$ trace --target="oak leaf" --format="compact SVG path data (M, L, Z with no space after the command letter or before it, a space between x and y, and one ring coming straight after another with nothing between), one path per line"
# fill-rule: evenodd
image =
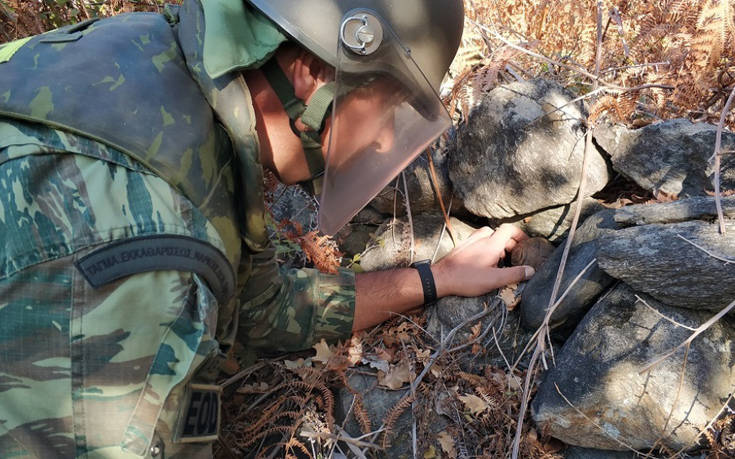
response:
M329 360L334 354L334 353L324 339L322 338L320 342L311 347L316 350L316 355L311 360L321 362L326 364Z
M457 459L457 453L455 447L454 441L449 433L443 431L438 434L438 440L442 449L447 455L451 459Z
M489 404L481 398L473 394L466 394L466 395L458 397L471 412L474 415L481 413L489 408Z
M411 375L408 362L404 361L397 365L391 365L387 372L378 371L378 383L383 386L387 387L394 390L401 388L403 384L411 380Z

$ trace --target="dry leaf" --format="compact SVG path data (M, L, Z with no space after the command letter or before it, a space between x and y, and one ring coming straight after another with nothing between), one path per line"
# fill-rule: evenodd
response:
M311 366L311 359L306 360L302 358L298 358L297 360L285 360L283 361L286 368L290 370L293 370L305 367L306 366Z
M449 433L443 431L438 434L438 440L442 449L447 455L451 459L457 459L457 453L455 448L454 441Z
M411 376L408 361L404 361L396 365L391 366L387 372L378 371L378 383L381 385L395 390L401 388L403 384L411 380Z
M476 338L480 335L482 324L483 323L479 322L478 323L471 327L471 332L470 341Z
M458 397L465 405L471 412L474 415L481 413L489 408L489 404L479 397L475 395L471 394L466 394L466 395Z
M434 459L437 457L436 452L436 451L433 445L431 445L426 451L424 454L424 459Z
M385 372L389 372L389 363L385 360L375 357L377 356L372 356L368 355L368 356L362 358L360 363L368 365L373 368Z
M348 349L348 360L353 366L362 360L363 350L363 342L359 337L353 336L350 341L350 345Z
M499 294L500 297L506 305L507 309L511 311L519 304L521 300L521 296L516 296L516 292L517 284L512 284L500 289Z
M324 339L322 338L320 342L312 346L316 351L316 355L312 359L312 360L324 363L326 364L329 360L334 354L334 353Z

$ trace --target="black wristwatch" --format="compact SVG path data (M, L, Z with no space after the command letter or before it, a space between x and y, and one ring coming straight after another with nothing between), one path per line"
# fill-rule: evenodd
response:
M435 304L437 300L437 293L433 275L430 268L431 264L431 260L427 259L412 263L410 267L414 268L418 271L423 289L424 301L424 306L429 306Z

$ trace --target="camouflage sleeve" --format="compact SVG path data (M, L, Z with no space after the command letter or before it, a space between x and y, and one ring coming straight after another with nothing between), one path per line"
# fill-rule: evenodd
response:
M252 257L252 274L242 293L238 338L245 346L265 352L296 351L308 348L323 338L330 343L351 337L355 302L355 279L353 271L341 268L336 275L325 274L313 269L282 269L277 266L272 248Z

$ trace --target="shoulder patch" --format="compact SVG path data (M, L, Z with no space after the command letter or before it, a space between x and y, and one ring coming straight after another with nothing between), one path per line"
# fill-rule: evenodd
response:
M219 430L221 415L221 386L198 384L191 384L188 391L190 394L186 410L179 419L178 442L198 442L211 441L217 438Z
M193 272L200 275L206 281L219 302L225 303L233 296L235 288L235 274L226 257L215 247L203 241L191 237L174 235L153 235L133 238L111 244L94 251L78 260L75 265L92 287L97 288L118 279L134 274L159 270L176 270Z

